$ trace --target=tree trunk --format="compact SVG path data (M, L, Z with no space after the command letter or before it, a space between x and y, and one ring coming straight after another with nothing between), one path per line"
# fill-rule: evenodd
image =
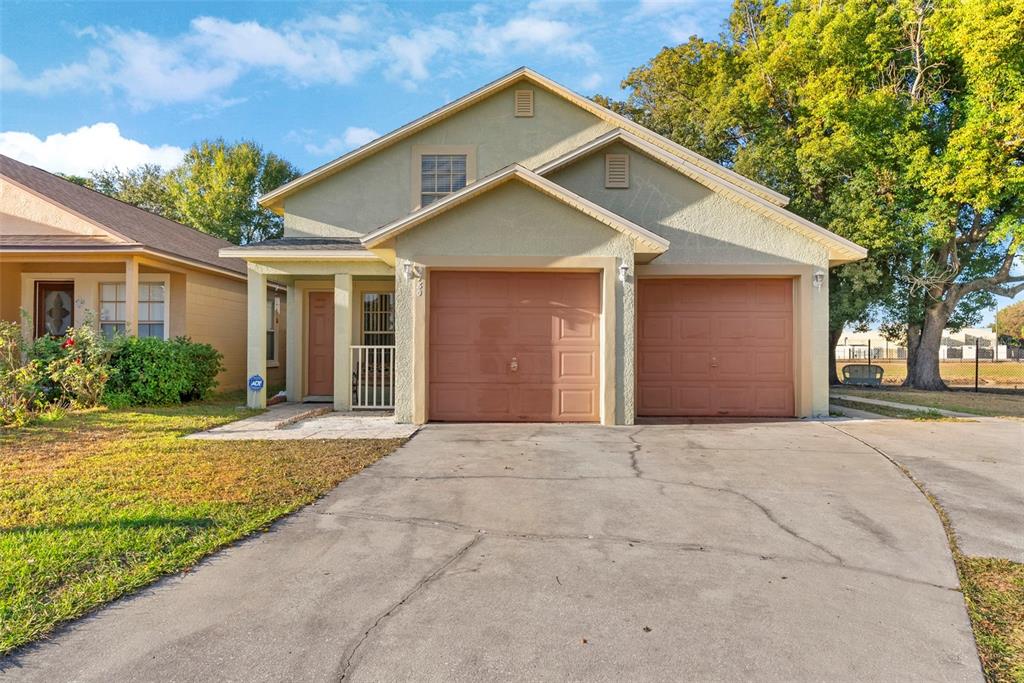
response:
M917 345L913 344L912 330L908 330L908 353L907 376L902 386L910 388L939 391L949 389L941 378L939 362L939 350L943 333L949 318L948 308L942 303L928 309L918 335Z
M836 354L836 347L842 335L845 325L841 325L838 329L834 328L830 329L829 334L829 384L834 386L841 384L837 371Z

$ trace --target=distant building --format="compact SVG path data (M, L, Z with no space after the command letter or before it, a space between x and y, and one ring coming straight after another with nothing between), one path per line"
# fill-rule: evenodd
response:
M1020 350L1012 347L1008 349L1005 344L998 344L995 332L986 328L966 328L956 332L945 330L939 350L940 360L974 360L976 353L980 360L1011 360L1020 358ZM878 330L870 330L866 332L857 332L846 330L836 346L836 360L843 360L892 360L905 360L907 356L907 349L905 345L886 340Z

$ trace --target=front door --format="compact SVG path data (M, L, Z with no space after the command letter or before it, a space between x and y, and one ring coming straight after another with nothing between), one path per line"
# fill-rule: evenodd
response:
M308 294L307 365L307 396L332 396L334 392L334 293L330 291L315 291Z
M37 338L48 335L57 336L62 336L73 323L74 282L37 282L35 294L35 334Z

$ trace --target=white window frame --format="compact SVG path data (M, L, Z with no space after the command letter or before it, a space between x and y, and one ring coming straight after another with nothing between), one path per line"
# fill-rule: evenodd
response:
M142 284L160 284L164 287L163 316L162 321L154 320L137 320L135 325L162 322L163 328L162 339L166 340L170 339L170 301L171 297L169 277L160 275L139 275L140 293ZM113 320L105 321L101 319L102 306L104 301L102 291L103 285L127 285L124 277L101 277L97 283L96 300L96 321L97 329L102 332L103 323L125 325L126 320ZM138 301L136 307L144 302Z
M267 325L267 334L273 333L273 343L267 343L268 356L266 361L267 367L280 367L280 325L281 293L274 291L268 292L267 302L268 306Z
M464 155L466 159L466 185L472 184L477 178L476 145L414 145L412 149L411 170L411 205L412 211L421 208L422 185L421 180L422 156L427 155Z

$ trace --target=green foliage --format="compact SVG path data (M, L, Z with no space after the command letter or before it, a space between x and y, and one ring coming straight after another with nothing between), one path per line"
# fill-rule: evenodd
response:
M76 408L87 408L94 407L100 403L109 375L108 363L110 355L109 345L100 337L92 323L88 320L77 328L69 328L59 346L60 352L53 356L45 366L44 375L60 393L56 399L59 403Z
M167 341L155 338L120 337L114 341L111 359L111 374L105 401L111 407L175 404L190 400L205 398L216 385L216 376L222 369L222 355L209 345L196 343L182 337Z
M176 213L167 186L164 174L160 166L153 164L143 164L134 169L122 170L118 168L92 171L90 187L102 193L161 216L176 220Z
M1000 340L1018 344L1024 343L1024 301L1000 309L997 313L993 328Z
M197 143L189 150L182 164L167 175L165 180L171 204L177 220L237 244L280 237L283 231L283 218L257 205L259 196L298 176L298 169L276 155L264 152L254 141L244 141L231 145L219 139Z
M971 324L996 293L1013 295L1015 282L1024 282L1011 268L1024 240L1024 4L1016 0L788 0L736 0L726 33L713 42L694 37L682 45L663 49L649 63L632 71L623 84L631 93L627 103L611 103L616 110L717 161L792 197L790 209L870 249L869 260L834 268L830 278L831 327L834 332L847 323L866 320L882 312L888 320L908 327L913 360L925 354L936 360L942 327ZM940 332L921 335L926 324ZM917 343L928 346L917 355Z
M193 145L180 165L166 172L158 166L149 164L126 170L115 169L94 171L89 179L77 178L68 179L130 204L237 244L279 237L283 232L283 218L258 205L258 197L300 175L296 167L274 154L266 152L255 142L243 141L233 144L218 139L201 141Z
M38 364L32 361L23 364L24 343L20 325L13 322L0 320L0 425L7 427L20 427L28 423L39 402L37 381L39 373Z

